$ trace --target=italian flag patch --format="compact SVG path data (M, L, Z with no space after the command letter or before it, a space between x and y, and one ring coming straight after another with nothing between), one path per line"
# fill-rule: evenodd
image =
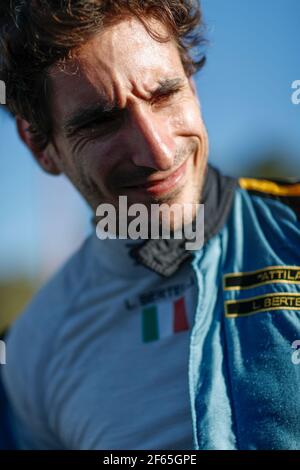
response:
M165 337L173 335L173 334L189 330L189 325L185 299L182 297L173 302L162 302L159 304L145 307L142 312L142 334L143 342L146 343L158 340Z

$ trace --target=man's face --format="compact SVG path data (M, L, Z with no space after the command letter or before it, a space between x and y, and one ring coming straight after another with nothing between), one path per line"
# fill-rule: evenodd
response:
M178 50L174 42L160 43L151 37L139 21L132 18L122 20L117 24L109 26L82 47L75 62L71 63L63 70L54 65L50 72L53 89L52 113L54 120L54 143L52 154L60 170L66 174L95 211L100 203L111 203L117 206L120 194L128 197L128 204L143 203L148 206L152 203L198 203L207 160L208 147L206 131L200 113L199 104L191 83L185 74ZM156 21L155 26L160 31L165 32L164 27Z

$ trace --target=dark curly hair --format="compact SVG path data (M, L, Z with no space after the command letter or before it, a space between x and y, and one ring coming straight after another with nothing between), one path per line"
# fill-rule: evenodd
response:
M20 116L29 122L35 145L40 149L45 148L52 136L52 122L50 104L51 85L48 74L49 67L55 63L62 64L75 55L78 48L107 25L129 15L137 17L144 25L152 37L162 42L167 41L171 35L175 38L186 74L190 76L202 68L205 62L205 57L201 51L204 42L202 13L198 1L190 0L1 0L0 13L0 79L6 83L6 100L9 111L15 116ZM158 36L146 22L147 18L157 19L167 26L168 37Z

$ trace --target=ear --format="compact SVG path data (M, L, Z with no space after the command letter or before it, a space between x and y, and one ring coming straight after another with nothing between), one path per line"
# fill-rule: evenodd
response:
M18 133L21 139L29 149L37 162L44 171L52 175L58 175L62 173L62 172L55 161L53 149L50 149L50 145L43 150L39 150L33 140L32 134L31 134L29 129L30 125L27 121L17 116L16 122Z

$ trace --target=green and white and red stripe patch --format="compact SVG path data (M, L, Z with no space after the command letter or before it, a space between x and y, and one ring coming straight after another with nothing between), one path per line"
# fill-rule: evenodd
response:
M162 302L156 305L152 305L145 307L142 311L142 334L143 342L151 342L173 335L173 334L189 330L189 323L185 299L182 297L173 302L168 301Z

